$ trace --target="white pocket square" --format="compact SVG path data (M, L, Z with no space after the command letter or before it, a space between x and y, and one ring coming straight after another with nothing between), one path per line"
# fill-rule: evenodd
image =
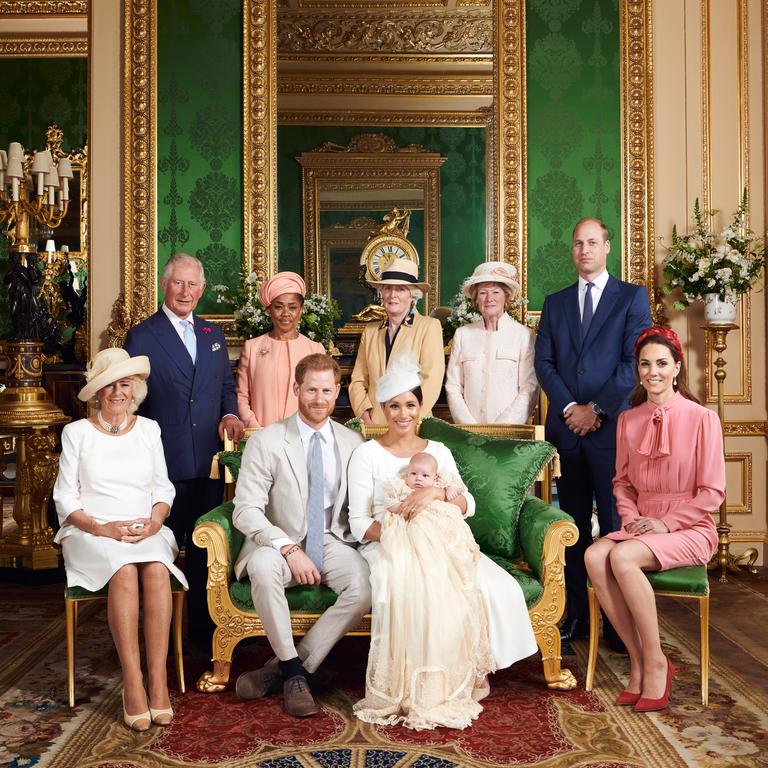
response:
M211 351L214 352L215 352L222 348L219 342L212 344Z

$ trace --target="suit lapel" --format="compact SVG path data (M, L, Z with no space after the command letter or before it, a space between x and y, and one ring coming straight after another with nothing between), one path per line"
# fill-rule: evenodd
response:
M581 320L578 299L578 282L567 291L565 298L565 315L567 319L568 330L571 337L571 342L574 349L580 349L582 344L581 333Z
M334 507L333 520L337 520L340 509L346 499L347 493L347 465L349 457L351 453L351 447L348 445L346 431L341 425L331 420L331 424L338 450L338 454L340 469L340 483L339 492Z
M212 348L211 333L202 333L202 327L208 327L208 323L201 318L195 316L194 328L197 344L197 359L194 368L197 384L197 372L202 371L202 376L207 376L210 372L214 354ZM183 348L191 362L187 351L182 342Z
M285 446L285 454L297 480L302 501L302 514L308 502L308 473L305 453L296 421L297 416L293 416L288 421L286 425Z
M599 333L607 318L611 316L620 291L618 281L611 277L609 277L597 307L584 342L584 348L590 345L595 339Z
M152 327L158 342L163 348L168 356L177 366L188 379L193 379L195 369L188 351L169 319L161 309L153 317Z

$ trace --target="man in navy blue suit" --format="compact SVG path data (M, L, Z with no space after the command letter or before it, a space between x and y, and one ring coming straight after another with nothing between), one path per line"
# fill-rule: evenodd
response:
M222 501L222 482L209 479L212 455L218 451L225 431L235 440L240 440L245 425L239 420L234 383L224 335L220 328L192 315L206 286L202 262L192 256L180 253L172 256L163 269L161 285L166 298L159 311L130 330L124 346L131 356L145 355L150 358L151 374L148 380L148 394L138 413L159 422L169 477L177 491L167 524L173 530L179 547L185 546L185 571L189 582L188 609L190 638L200 647L209 647L214 626L208 614L206 592L207 565L205 552L194 545L191 537L196 519Z
M607 227L597 218L584 218L573 229L572 256L579 275L577 283L546 297L535 346L535 368L539 381L549 400L545 437L559 449L562 475L557 482L560 507L575 519L579 532L578 544L566 550L567 619L564 628L569 640L584 636L588 631L587 577L583 554L592 541L591 523L594 498L601 534L618 530L619 524L612 489L616 451L616 425L619 414L628 407L628 396L635 383L633 345L641 330L652 325L646 288L615 279L605 270L610 244ZM607 626L609 642L615 645L618 638Z

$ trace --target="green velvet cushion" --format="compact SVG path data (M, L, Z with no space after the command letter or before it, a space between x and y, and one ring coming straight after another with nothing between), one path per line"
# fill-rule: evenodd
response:
M337 598L336 593L327 586L318 586L303 585L287 588L285 592L290 611L314 613L321 613L334 604ZM235 581L230 584L230 595L234 603L240 610L249 611L255 611L251 596L250 582L246 580L239 582Z
M527 607L529 608L538 601L543 592L543 587L533 574L519 568L514 565L511 561L501 557L490 555L490 559L497 563L501 567L513 576L519 584L523 592L526 602Z
M560 521L575 522L571 516L536 497L528 496L525 500L520 512L518 523L518 528L520 551L520 557L528 564L536 578L541 580L544 565L543 560L544 540L550 526L554 523Z
M675 568L659 572L645 573L655 592L669 592L679 594L699 595L704 596L709 593L709 585L706 566L701 565Z
M461 477L476 500L476 512L467 521L481 549L485 554L514 559L519 550L517 543L518 515L532 482L556 453L554 446L544 441L504 438L495 438L474 434L435 418L423 420L419 436L444 443L451 450Z
M230 580L234 580L234 565L241 548L245 539L244 534L236 528L232 522L232 515L234 508L234 503L231 501L227 501L199 518L196 523L196 526L208 521L218 523L224 531L226 537L229 550L230 560Z
M242 450L245 448L243 443L239 451L221 451L218 455L220 464L226 467L230 470L234 482L237 481L242 458Z
M69 600L86 599L93 599L108 596L109 584L97 591L90 591L78 586L66 588L65 595L65 599ZM177 592L184 589L182 585L174 575L170 574L171 586L172 592Z

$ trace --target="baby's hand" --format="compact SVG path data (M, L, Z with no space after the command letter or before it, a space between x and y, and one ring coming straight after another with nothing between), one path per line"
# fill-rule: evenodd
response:
M451 501L462 493L461 489L455 486L448 485L445 489L445 497L446 501Z

